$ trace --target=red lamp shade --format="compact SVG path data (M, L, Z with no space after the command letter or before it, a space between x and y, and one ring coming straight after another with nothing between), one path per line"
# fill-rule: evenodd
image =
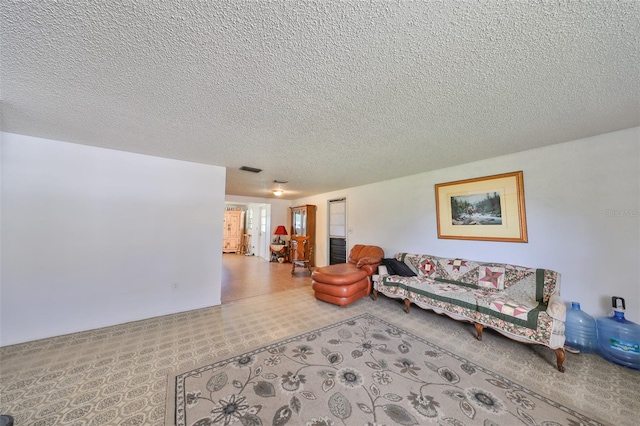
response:
M281 225L277 227L275 231L275 235L288 235L288 234L285 227Z

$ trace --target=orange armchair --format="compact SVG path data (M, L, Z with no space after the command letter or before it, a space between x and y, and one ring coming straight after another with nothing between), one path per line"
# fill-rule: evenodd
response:
M371 277L376 271L384 255L383 250L378 246L355 245L350 252L348 263L331 265L315 269L312 274L312 286L316 299L344 307L371 293Z

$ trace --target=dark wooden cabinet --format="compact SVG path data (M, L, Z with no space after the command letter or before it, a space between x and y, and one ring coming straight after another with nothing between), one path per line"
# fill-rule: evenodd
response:
M311 266L315 266L316 236L316 205L302 205L304 206L290 207L290 219L291 221L290 236L309 236L309 245L312 249Z

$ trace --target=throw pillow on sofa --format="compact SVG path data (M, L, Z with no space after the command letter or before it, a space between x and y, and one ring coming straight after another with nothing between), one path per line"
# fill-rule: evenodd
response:
M403 262L393 258L386 258L381 260L386 267L390 275L396 275L408 277L416 276L416 274Z

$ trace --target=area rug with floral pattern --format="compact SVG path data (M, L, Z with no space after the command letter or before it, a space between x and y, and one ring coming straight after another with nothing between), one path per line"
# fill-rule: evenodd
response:
M598 425L602 423L528 389L524 386L474 363L370 314L364 314L224 359L169 376L166 424L184 426L228 425L234 423L241 425L417 425L430 424L463 426L468 425L531 425L546 426L569 425Z

